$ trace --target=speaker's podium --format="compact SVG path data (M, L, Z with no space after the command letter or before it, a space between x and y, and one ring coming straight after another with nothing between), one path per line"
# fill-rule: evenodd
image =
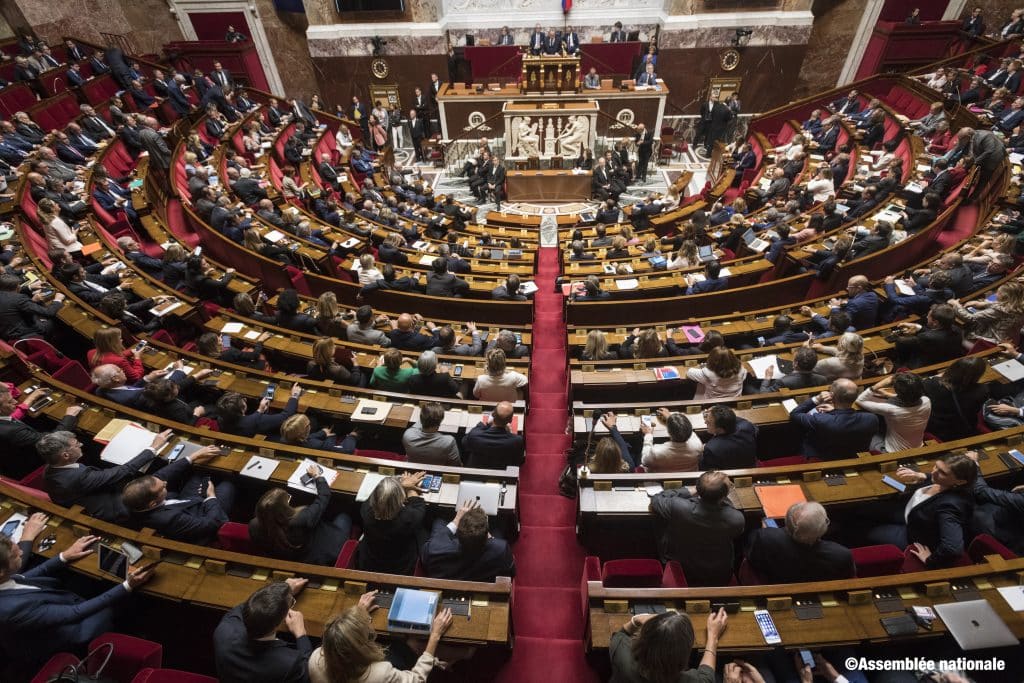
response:
M580 57L569 55L524 55L522 59L521 93L537 92L572 93L579 92L581 88L580 65Z

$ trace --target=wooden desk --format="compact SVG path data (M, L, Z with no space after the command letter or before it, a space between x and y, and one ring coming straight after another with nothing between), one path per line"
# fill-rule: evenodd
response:
M578 173L567 170L544 170L540 171L507 171L507 181L508 201L542 201L546 202L567 201L587 201L591 198L592 172Z

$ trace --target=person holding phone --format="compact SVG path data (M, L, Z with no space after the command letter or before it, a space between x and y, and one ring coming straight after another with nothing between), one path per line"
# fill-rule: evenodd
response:
M137 346L125 350L123 343L122 330L118 327L102 327L97 329L93 336L95 348L87 352L89 367L94 369L102 365L114 365L122 370L128 383L138 382L146 372L141 360L142 349Z
M611 638L609 652L612 670L612 681L619 683L643 683L651 680L693 683L715 683L718 640L727 628L728 616L723 607L716 612L707 616L707 634L703 654L697 669L689 669L690 655L695 643L693 623L687 614L676 612L634 615Z
M153 576L153 569L131 571L125 581L90 599L86 599L64 588L59 576L67 566L93 553L97 536L88 535L79 538L56 556L23 574L19 573L23 563L22 549L5 536L0 536L0 585L4 598L0 602L0 623L4 624L5 637L0 647L9 660L29 666L37 666L53 653L61 651L84 651L88 643L102 633L111 630L114 606Z
M3 472L6 476L21 478L39 467L39 461L34 452L36 445L45 434L22 421L32 408L38 405L50 395L46 388L39 388L31 392L23 394L11 384L0 382L0 447L5 449L3 460ZM66 409L57 429L70 431L75 429L83 406L71 404Z
M331 491L321 468L310 464L306 473L316 489L316 496L312 504L296 507L291 505L291 495L283 488L274 488L266 492L257 503L254 517L249 523L249 536L260 552L275 558L324 566L333 566L342 547L351 534L352 522L348 515L341 513L333 517L326 517L331 497Z
M425 504L421 495L421 484L426 472L413 473L404 473L399 477L388 477L381 480L361 508L361 515L364 535L357 551L356 565L359 570L409 575L413 574L419 550L428 537L423 525L425 513Z

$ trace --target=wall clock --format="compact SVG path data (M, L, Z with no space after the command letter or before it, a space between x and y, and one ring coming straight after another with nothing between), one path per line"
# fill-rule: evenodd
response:
M734 49L729 49L722 53L720 57L721 68L726 71L731 71L737 68L740 62L740 53Z
M389 65L384 59L376 58L371 63L371 71L374 76L379 79L383 79L387 77L389 73Z

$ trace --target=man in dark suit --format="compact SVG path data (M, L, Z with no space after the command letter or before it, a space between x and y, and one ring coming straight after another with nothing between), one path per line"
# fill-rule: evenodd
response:
M756 467L757 427L746 419L737 417L733 409L723 405L716 405L705 411L706 428L711 437L705 444L701 455L699 469L704 470L722 470Z
M655 71L655 66L649 62L643 71L637 75L635 83L636 86L657 86L658 77Z
M747 560L752 568L764 582L770 584L836 580L852 578L855 572L852 554L849 549L835 542L821 540L828 530L829 521L824 507L815 502L803 502L792 505L787 512L785 528L761 528L753 531L746 555Z
M605 157L599 157L593 171L592 182L592 189L595 197L602 200L608 200L617 201L618 194L615 190Z
M105 52L102 50L97 50L92 56L89 62L93 76L98 76L110 72L110 68L105 60Z
M424 160L423 145L423 141L426 137L426 133L424 121L418 116L417 109L414 108L409 110L409 118L408 122L414 150L416 162L420 162Z
M641 122L637 125L636 132L634 139L637 146L637 180L646 181L648 164L652 153L653 141L653 133L646 128L645 124Z
M610 36L610 42L614 43L619 42L627 42L627 33L623 29L622 22L616 22Z
M213 63L213 68L209 74L209 78L215 83L221 86L223 90L234 89L234 82L230 72L222 67L221 63L218 61Z
M186 85L184 76L180 74L176 74L173 78L166 82L167 96L175 112L181 116L187 115L191 109L191 105L182 88Z
M547 48L547 42L545 34L542 29L540 24L536 24L534 31L531 33L528 45L531 55L539 55L545 52Z
M861 112L862 107L859 94L857 90L851 90L846 97L840 98L832 103L831 108L834 113L843 116L853 116Z
M510 431L510 426L513 419L514 409L511 402L503 401L498 403L491 415L490 424L479 423L467 433L463 441L463 446L466 453L466 463L468 467L491 469L502 469L510 465L521 466L525 459L525 445L523 437Z
M4 449L5 454L0 459L0 473L13 478L20 478L35 470L40 464L35 452L35 445L46 435L20 420L34 403L45 397L46 393L43 389L20 397L20 401L14 398L10 385L0 382L0 448ZM83 406L73 405L68 407L58 427L61 430L74 430Z
M500 155L494 154L493 161L487 180L486 191L492 193L494 198L496 211L501 211L501 201L504 195L506 175L506 170L503 164Z
M125 464L102 469L81 464L82 445L72 432L60 430L44 435L36 445L36 450L46 466L44 477L44 488L54 502L65 507L70 507L77 504L82 505L88 515L107 521L121 523L127 520L127 512L121 504L120 493L123 485L136 476L157 457L156 452L166 444L172 433L168 430L157 435L149 448L145 449Z
M254 592L246 601L227 612L218 625L213 636L214 653L218 679L224 683L271 683L308 682L307 661L313 650L312 644L306 632L302 612L295 609L296 597L306 584L308 579L289 578L282 582L274 582ZM278 630L288 630L295 639L294 645L277 638Z
M74 61L81 61L86 58L86 54L84 50L71 39L67 39L65 42L65 51L66 57L69 62Z
M45 337L53 330L53 320L63 304L64 297L62 293L55 294L51 303L44 307L45 296L39 293L30 297L18 291L22 281L17 276L9 274L0 275L0 339L10 342L29 337Z
M206 544L215 540L219 529L228 519L228 513L234 498L234 487L230 481L223 481L216 486L205 476L190 476L193 463L210 461L219 454L218 446L207 446L161 469L156 476L147 475L134 480L125 487L122 497L124 505L137 525L151 528L165 537L189 543ZM170 486L176 488L173 495L167 494Z
M973 517L973 523L979 526L978 531L991 534L1019 555L1024 555L1024 537L1019 532L1024 522L1024 490L1019 485L1010 491L990 487L987 483L979 478L979 484L974 490L975 501L979 504Z
M72 63L69 69L66 71L65 76L70 87L79 87L85 84L87 79L81 72L81 66L77 63Z
M260 184L259 180L252 177L251 169L243 168L239 171L240 178L233 184L232 188L243 203L248 206L252 206L268 198L266 191Z
M803 346L796 349L793 359L793 371L777 379L774 378L774 368L768 367L761 385L760 392L767 393L778 391L783 388L793 391L813 387L819 387L828 383L827 377L813 371L818 360L816 350Z
M721 266L718 260L712 260L707 263L705 267L705 276L703 280L699 281L693 280L688 286L685 292L687 295L704 293L718 291L726 288L728 284L728 276L720 277Z
M954 309L946 303L932 306L928 313L924 326L909 322L899 324L900 334L897 338L895 347L896 357L900 364L910 368L915 368L947 361L959 357L963 352L963 333L961 328L956 325L956 317Z
M664 490L651 498L649 510L660 520L659 555L663 561L678 560L684 571L688 584L694 586L726 586L732 577L734 561L733 553L734 539L744 532L745 524L744 515L732 505L728 498L732 484L728 476L721 472L703 472L696 484L696 497L685 487Z
M438 330L433 323L428 323L426 329L430 334L423 334L416 320L409 313L402 313L396 319L394 329L388 333L390 345L401 350L416 351L423 351L432 349L437 343Z
M864 275L855 275L849 278L846 289L848 297L844 304L839 298L830 299L830 304L833 313L842 309L850 318L851 325L857 330L861 330L872 327L876 324L880 299L873 289L869 280Z
M566 54L571 55L577 55L580 51L580 44L579 37L575 30L571 27L567 27L566 31L562 36L562 45Z
M22 565L22 550L5 536L0 536L0 584L3 588L3 598L0 602L0 649L9 660L37 666L53 653L63 651L83 652L89 642L112 627L113 607L152 576L153 570L129 572L127 579L93 598L86 599L64 588L55 576L71 564L91 554L98 536L81 536L61 553L23 574L18 573Z
M869 451L872 437L878 432L879 424L877 416L871 413L853 410L853 405L859 393L857 385L850 379L836 379L827 391L806 400L790 412L790 421L803 435L802 453L805 457L823 460L838 460L856 457L858 453Z
M427 576L435 578L468 581L493 582L497 576L515 577L515 562L509 545L505 540L492 537L489 532L487 514L472 500L467 500L458 511L454 519L448 523L435 518L431 534L421 551L421 561Z
M501 46L511 46L515 44L513 35L509 32L509 28L506 26L502 26L496 45Z

